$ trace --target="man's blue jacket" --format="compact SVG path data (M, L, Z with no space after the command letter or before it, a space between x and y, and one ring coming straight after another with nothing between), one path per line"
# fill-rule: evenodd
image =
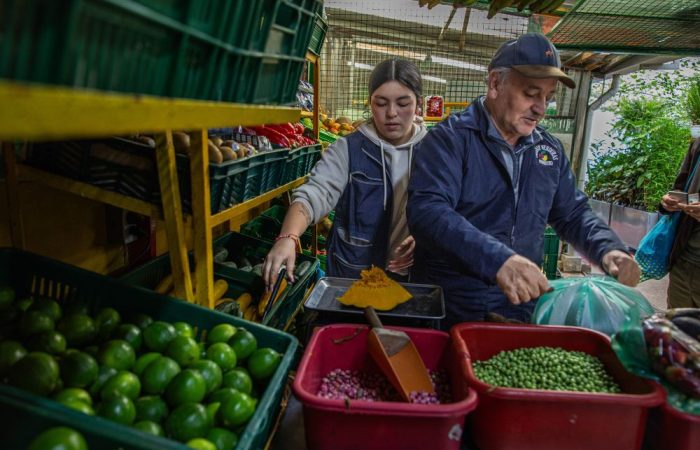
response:
M490 120L477 99L465 111L453 115L432 129L422 143L422 150L416 154L410 180L407 213L409 228L416 241L413 281L441 285L445 295L447 315L445 326L464 321L483 320L486 313L493 312L528 322L534 302L519 306L511 305L496 284L496 274L504 262L516 253L529 259L539 266L542 259L544 229L549 223L561 238L571 243L592 261L599 265L604 254L615 249L626 251L625 245L590 209L585 195L576 188L574 178L560 142L540 127L533 132L531 144L524 150L519 180L519 197L516 205L513 185L498 144L486 136Z

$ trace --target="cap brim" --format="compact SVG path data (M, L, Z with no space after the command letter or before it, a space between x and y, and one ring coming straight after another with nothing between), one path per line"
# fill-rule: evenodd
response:
M534 78L558 78L563 84L572 89L576 87L576 84L574 80L568 76L562 70L552 66L544 65L515 65L511 68L524 76Z

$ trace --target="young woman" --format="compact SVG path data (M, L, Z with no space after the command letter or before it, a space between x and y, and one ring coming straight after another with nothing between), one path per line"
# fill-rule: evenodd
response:
M289 280L294 281L293 274L298 238L311 224L317 223L331 211L335 210L334 224L327 241L327 272L329 276L359 278L360 271L372 265L380 267L400 276L405 276L413 262L414 243L407 226L405 211L411 163L418 144L428 131L422 126L413 123L420 106L422 91L422 79L416 66L406 60L392 59L379 63L371 73L369 81L369 101L372 117L351 134L338 140L327 149L312 171L307 183L295 190L279 236L266 258L263 268L263 275L268 289L272 289L281 265L286 265Z

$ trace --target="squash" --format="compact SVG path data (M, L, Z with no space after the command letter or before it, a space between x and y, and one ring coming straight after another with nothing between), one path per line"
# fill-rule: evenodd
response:
M262 317L272 294L272 291L267 291L262 294L260 301L258 303L258 314ZM287 287L287 283L286 278L282 278L278 291L273 301L273 305L275 304Z
M215 302L224 296L228 290L228 284L225 280L220 279L216 280L215 279L213 290L213 297Z
M156 292L160 294L166 294L171 291L174 287L172 274L168 274L158 283L154 290Z
M361 279L355 281L344 295L338 298L339 302L345 305L363 308L371 305L376 310L387 311L393 309L399 304L403 303L411 299L412 295L398 283L387 276L383 270L377 267L373 266L369 269L361 270Z
M235 301L239 304L239 307L241 311L245 311L249 306L252 302L252 298L251 294L246 292L246 293L241 294Z

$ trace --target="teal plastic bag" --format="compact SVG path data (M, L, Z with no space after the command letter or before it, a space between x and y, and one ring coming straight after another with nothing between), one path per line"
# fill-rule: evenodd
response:
M637 311L632 311L622 328L612 338L612 347L619 360L628 371L642 377L656 381L664 387L667 393L667 403L679 411L695 415L700 415L700 359L700 346L679 330L661 314L656 314L649 317L640 316Z
M621 328L631 311L635 311L644 316L653 314L654 310L644 296L634 289L620 283L612 277L593 275L593 276L557 279L550 282L553 291L545 294L539 298L531 321L536 324L547 325L559 325L578 326L596 330L611 336Z

